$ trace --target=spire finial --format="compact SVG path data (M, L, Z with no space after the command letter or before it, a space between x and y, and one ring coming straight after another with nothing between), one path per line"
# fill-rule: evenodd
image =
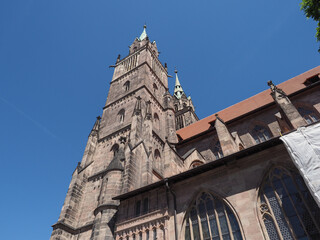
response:
M147 28L146 23L143 27L143 31L138 40L142 41L143 40L148 37L146 31L146 26Z

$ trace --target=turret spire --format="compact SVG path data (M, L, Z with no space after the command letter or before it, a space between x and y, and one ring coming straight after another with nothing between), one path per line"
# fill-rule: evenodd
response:
M144 27L142 28L144 28L142 33L139 38L140 41L144 40L147 36L146 29L147 26L145 24Z
M180 99L184 93L184 92L179 81L178 76L178 71L175 69L176 78L174 92L174 96L178 99Z

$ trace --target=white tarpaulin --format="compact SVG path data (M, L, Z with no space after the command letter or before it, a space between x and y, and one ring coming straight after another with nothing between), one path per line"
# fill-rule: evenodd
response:
M299 170L307 186L318 205L320 208L320 123L319 123L306 127L300 127L297 131L293 132L279 138L284 142L284 143L294 163Z

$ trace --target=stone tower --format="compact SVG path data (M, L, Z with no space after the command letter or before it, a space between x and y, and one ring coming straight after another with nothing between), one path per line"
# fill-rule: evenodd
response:
M174 149L174 144L178 141L176 133L176 124L174 103L179 105L178 110L184 109L185 101L188 107L192 106L192 112L195 117L191 100L186 98L184 94L173 97L168 90L168 75L167 70L158 59L159 52L155 41L151 42L148 38L145 25L142 34L131 44L128 56L121 59L119 55L114 66L114 71L106 103L103 109L102 118L98 117L89 136L87 145L82 160L75 169L58 222L53 227L52 240L63 239L89 239L93 240L108 239L114 239L114 227L119 201L112 199L116 196L147 185L181 171L176 162L178 157ZM180 114L179 116L187 114L188 110Z
M199 120L196 114L195 115L195 111L190 95L188 98L186 95L183 90L179 80L178 77L178 72L179 71L175 70L175 74L176 80L175 79L174 98L175 115L176 119L176 126L177 130L187 126Z

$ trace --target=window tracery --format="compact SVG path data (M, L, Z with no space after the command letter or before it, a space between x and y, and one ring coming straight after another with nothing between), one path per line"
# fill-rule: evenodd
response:
M312 110L300 107L299 106L298 111L303 118L304 118L307 123L308 124L309 124L319 121L319 119L316 113L313 111Z
M271 132L265 127L264 126L256 125L253 130L252 133L253 133L253 137L256 143L258 144L266 141L270 139L272 136Z
M281 239L320 239L320 210L303 181L302 177L298 174L279 167L277 167L270 171L263 184L260 190L259 199L259 205L260 215L264 224L264 229L267 233L270 240Z
M189 211L186 216L185 236L185 240L204 240L211 239L215 240L224 239L229 239L238 240L242 239L242 236L238 222L234 214L230 208L220 198L214 197L208 193L202 193L200 197L194 203Z

